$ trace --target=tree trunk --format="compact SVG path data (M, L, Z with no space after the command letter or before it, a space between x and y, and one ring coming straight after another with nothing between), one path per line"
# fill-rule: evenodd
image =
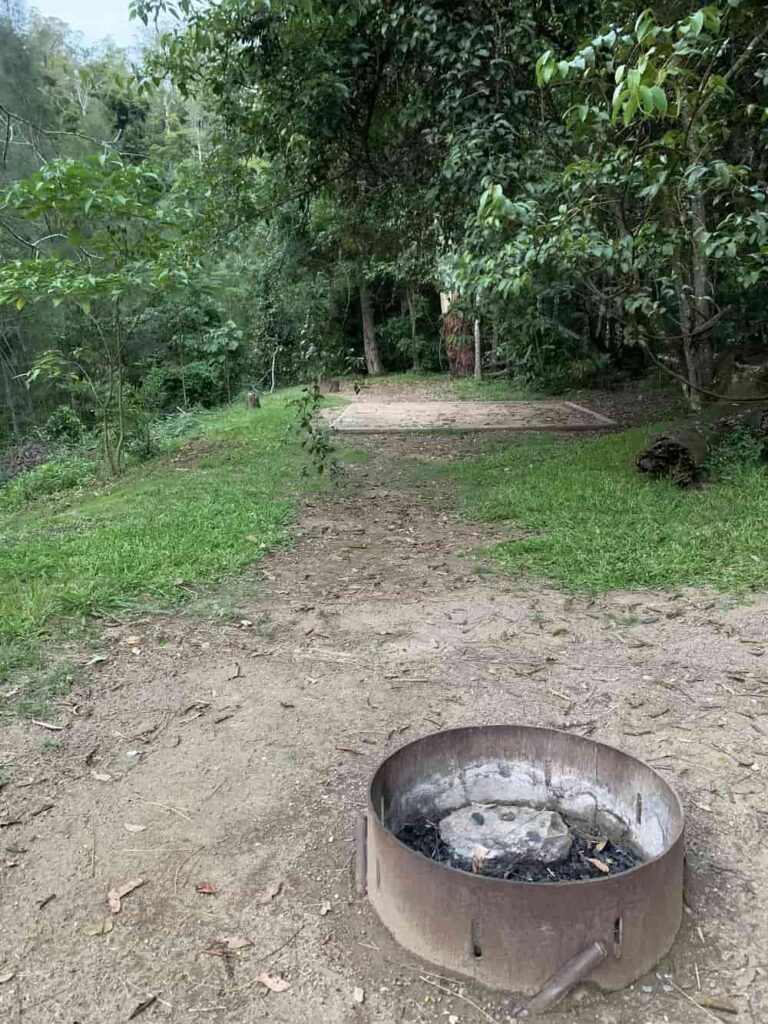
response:
M474 353L475 361L474 374L475 380L482 380L482 348L480 322L478 318L474 320Z
M6 402L9 414L11 433L14 440L18 439L20 435L20 430L11 384L11 369L9 361L0 352L0 361L2 364L4 388Z
M475 351L473 341L473 322L461 313L451 313L451 307L458 295L449 295L441 292L440 297L443 316L441 331L448 357L451 375L455 377L472 377L475 370Z
M376 376L382 373L383 369L378 350L375 329L373 309L368 282L362 281L359 287L365 359L369 376Z
M412 367L414 371L420 371L420 362L416 332L417 322L413 300L412 290L410 284L406 284L405 289L406 302L410 321L411 350L412 354Z
M185 410L188 408L185 373L184 348L184 341L182 336L180 336L179 343L179 362L182 390L183 406Z
M697 383L708 389L712 387L715 370L712 331L705 326L712 318L714 306L707 257L702 239L706 232L706 214L702 194L697 190L692 206L692 273L693 293L690 304L693 346L692 355L697 367L698 378Z
M682 266L678 263L675 270L677 296L681 327L682 352L688 384L685 388L687 397L692 409L699 412L706 397L702 389L708 389L712 386L714 374L714 359L711 332L701 328L706 322L706 314L702 317L703 311L706 307L704 298L696 293L696 279L701 283L700 273L694 274L691 284Z
M124 463L125 421L123 368L122 363L123 348L122 325L120 319L119 307L115 315L116 359L117 391L117 439L115 447L115 463L118 475L123 473Z
M712 317L714 304L704 241L706 234L706 209L700 183L693 184L693 193L688 210L684 204L680 210L681 225L684 234L690 237L690 265L684 272L679 259L676 266L676 284L681 323L682 347L689 382L688 395L693 410L700 410L706 398L701 389L711 389L715 376L714 351L711 328L705 327ZM681 110L682 122L688 142L688 154L692 169L701 165L701 156L695 141L696 136L687 103L683 101Z

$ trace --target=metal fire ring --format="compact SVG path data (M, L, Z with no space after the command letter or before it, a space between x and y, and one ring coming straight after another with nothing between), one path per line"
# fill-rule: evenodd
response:
M527 1007L533 1011L547 1008L578 981L588 978L607 991L623 988L650 970L670 949L682 920L684 849L684 812L676 792L649 765L613 747L561 731L512 725L450 729L409 743L384 760L370 782L367 813L358 830L357 882L394 938L410 952L442 968L495 988L533 997ZM622 822L647 859L627 872L595 879L538 884L478 876L429 859L395 838L403 823L425 814L438 817L470 802L524 804L555 809L581 817L606 813Z

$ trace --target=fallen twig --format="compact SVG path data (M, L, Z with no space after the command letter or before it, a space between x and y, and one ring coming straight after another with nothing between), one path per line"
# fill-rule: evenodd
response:
M183 819L191 823L193 823L192 819L187 815L178 809L170 805L166 805L161 803L149 801L141 801L150 806L156 806L160 808L176 814Z
M722 1024L722 1019L704 1007L688 994L673 981L669 978L663 978L657 974L662 983L667 983L680 995L709 1018Z
M256 963L261 963L270 960L278 953L288 946L300 933L305 928L305 924L302 924L286 941L265 955L257 959Z
M451 996L461 1000L471 1006L492 1024L498 1024L497 1020L489 1014L480 1006L468 997L445 986L441 985L420 973L420 980L425 983Z

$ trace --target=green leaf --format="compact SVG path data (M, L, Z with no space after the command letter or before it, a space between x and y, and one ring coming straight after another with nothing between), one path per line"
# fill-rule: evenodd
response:
M655 21L653 13L650 9L645 9L637 18L635 24L635 35L639 43L642 43L653 31L655 27Z
M668 101L665 91L659 86L653 86L650 91L652 93L654 104L656 108L662 116L666 116L668 109Z
M704 25L704 12L701 9L690 16L689 23L688 34L693 34L695 37L700 35Z
M731 174L727 165L722 161L717 161L714 165L714 171L718 181L721 185L728 186L731 181Z
M16 309L19 311L23 310L26 304L26 298L20 296L16 301Z
M655 111L655 99L651 88L641 85L639 88L639 100L641 109L645 114L650 115Z
M629 125L632 121L639 107L639 100L637 94L632 94L625 105L623 111L623 119L625 125Z

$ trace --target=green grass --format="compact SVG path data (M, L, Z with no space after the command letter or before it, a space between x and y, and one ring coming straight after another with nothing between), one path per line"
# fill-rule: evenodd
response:
M457 399L486 401L511 401L530 400L543 396L519 381L506 379L484 380L477 381L473 378L465 378L452 380L452 388L454 395Z
M292 391L264 398L262 410L253 414L234 406L200 416L195 439L183 438L156 460L133 469L117 482L30 502L21 510L0 510L0 678L41 658L41 649L79 631L91 618L149 607L168 607L197 594L195 588L235 575L289 541L288 527L301 491L320 485L301 473L308 461L293 430Z
M543 396L523 383L505 378L489 379L478 381L473 378L453 378L446 372L409 370L404 372L385 374L376 378L372 378L370 383L375 388L377 382L392 383L405 389L410 384L415 385L432 384L436 385L436 393L444 397L446 386L450 393L447 397L458 399L490 401L510 401L531 399Z
M465 461L440 469L460 482L467 515L490 522L508 521L516 527L534 532L532 537L502 544L491 552L501 569L539 578L566 589L597 591L630 588L672 588L690 585L710 585L721 590L739 592L768 585L768 471L759 465L729 468L718 483L693 491L682 491L669 482L644 479L633 468L633 457L658 429L633 430L590 441L558 442L548 437L535 436L475 460Z

